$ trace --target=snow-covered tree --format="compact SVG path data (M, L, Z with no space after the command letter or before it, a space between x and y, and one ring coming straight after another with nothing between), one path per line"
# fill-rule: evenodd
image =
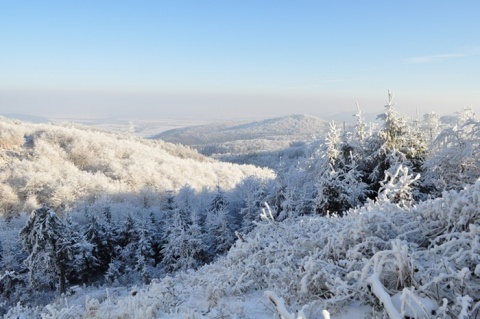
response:
M29 254L25 262L29 272L30 285L42 289L48 288L53 289L56 285L60 293L65 292L66 286L66 275L75 258L75 250L71 238L71 231L52 209L51 211L48 207L45 206L33 211L27 223L20 233L20 239L23 245L23 249Z
M463 124L444 129L432 143L431 154L424 164L425 176L422 183L435 189L438 196L443 190L458 189L462 189L464 185L473 183L480 175L480 123L472 118L473 115L466 115L457 121Z
M69 263L69 266L66 272L67 279L72 282L91 283L104 274L98 272L99 263L94 253L95 246L87 240L79 224L70 215L66 217L65 225L69 232L69 238L67 238L71 247L72 258Z
M317 161L319 168L319 174L316 178L316 187L317 191L316 206L316 211L321 214L334 213L341 213L351 208L356 207L365 201L368 191L368 187L363 180L364 174L360 169L357 161L359 144L356 149L348 139L346 133L340 138L340 130L332 123L330 131L326 139L323 155Z
M239 209L239 214L241 218L241 226L240 230L245 233L251 231L254 227L254 222L259 220L261 203L265 200L265 192L263 184L261 180L257 178L252 176L247 178L234 189L234 195L237 201L241 201L238 203Z
M93 249L92 253L97 261L97 266L96 272L103 273L107 270L108 266L111 261L113 252L113 243L111 238L111 234L105 224L96 216L97 215L92 214L89 216L87 215L88 224L84 232L85 239L91 244Z
M136 261L135 267L134 269L141 274L142 279L144 283L149 283L151 279L151 273L150 269L154 267L156 262L155 258L156 256L155 246L154 239L154 229L150 225L148 220L141 224L138 230L139 234L139 239L136 245L135 257Z
M440 115L434 112L431 112L426 114L423 117L423 121L421 122L421 126L423 133L423 135L430 145L442 130L442 125Z
M206 223L206 227L208 236L208 244L210 253L213 258L219 255L226 253L233 243L234 241L234 234L231 228L231 222L229 219L229 214L227 209L228 208L224 207L217 210L208 212Z
M167 222L163 231L165 235L164 243L161 251L163 258L161 263L164 269L169 272L182 269L184 268L184 263L185 259L188 255L187 245L188 241L187 224L185 220L178 214L176 212L172 212Z
M356 123L354 135L354 138L360 146L364 141L366 137L370 135L367 124L365 122L364 116L364 112L360 107L358 102L356 103L357 107L357 112L354 116L356 117Z
M421 134L416 130L409 126L405 118L396 111L393 93L389 91L388 98L388 102L385 106L385 112L377 116L383 123L378 132L370 137L366 144L370 146L366 149L365 160L363 166L369 180L371 196L377 196L381 183L385 178L386 171L393 172L401 165L407 167L412 174L422 173L422 166L426 156L426 146L425 141Z
M218 255L226 252L234 242L234 236L232 228L233 221L230 215L225 195L221 189L218 187L210 203L205 222L205 228L207 231L208 237L207 241L210 255L214 258Z

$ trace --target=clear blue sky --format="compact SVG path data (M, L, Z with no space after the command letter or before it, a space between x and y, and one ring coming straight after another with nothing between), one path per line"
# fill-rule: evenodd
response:
M296 113L306 113L318 115L354 110L356 100L368 111L381 111L389 88L395 92L399 111L410 114L416 110L448 113L471 105L476 110L480 105L480 1L271 1L265 0L219 1L128 1L0 1L0 113L24 113L49 116L78 115L107 116L171 116L234 117L271 116Z

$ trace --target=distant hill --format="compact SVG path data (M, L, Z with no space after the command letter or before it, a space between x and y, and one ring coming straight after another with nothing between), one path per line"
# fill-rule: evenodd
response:
M47 123L51 121L46 117L32 115L16 113L9 113L7 114L1 114L1 116L3 116L7 118L15 119L26 122L35 123Z
M81 201L92 202L103 196L121 199L127 196L147 192L159 194L170 191L176 191L187 184L197 190L205 188L212 189L218 186L225 189L230 189L248 176L256 176L263 179L275 177L272 171L251 166L217 162L200 154L190 148L161 141L146 140L127 133L111 133L97 130L76 124L55 125L51 124L32 124L0 117L0 197L0 214L10 214L15 211L27 211L41 204L47 204L53 208L63 210Z
M291 115L282 117L250 122L244 121L225 122L175 129L167 131L152 137L154 139L161 139L168 142L181 144L190 146L196 149L202 154L231 162L252 164L271 167L277 164L279 153L297 145L324 136L328 129L328 122L317 117L306 115Z
M152 137L155 139L161 139L170 142L192 146L207 145L207 144L232 142L240 140L255 140L262 139L275 141L284 140L290 140L309 138L315 135L324 133L326 122L319 118L313 116L303 115L291 115L282 117L250 122L244 121L234 121L195 126L169 130Z

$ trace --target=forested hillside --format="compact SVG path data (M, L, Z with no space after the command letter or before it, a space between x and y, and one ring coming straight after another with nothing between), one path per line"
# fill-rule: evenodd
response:
M223 189L231 189L247 176L256 176L263 179L275 176L271 171L259 169L252 166L221 163L198 154L195 150L161 141L153 141L137 138L131 135L109 133L74 125L29 124L3 118L0 121L0 164L2 168L0 172L0 214L7 216L24 211L29 211L41 204L46 204L56 211L67 210L81 202L92 203L103 197L124 201L125 196L147 197L151 194L162 194L168 191L178 191L181 187L188 185L196 190L206 188L211 190L218 186Z
M13 134L21 123L6 121L3 140L4 159L43 168L43 176L63 176L62 183L42 183L26 192L21 186L26 177L5 179L10 201L4 205L5 217L1 220L0 252L0 279L1 309L6 318L29 317L58 318L330 318L446 318L476 318L480 312L480 235L479 231L480 171L480 123L471 109L464 109L445 119L434 113L409 121L397 111L392 93L377 124L366 123L361 110L356 113L356 124L350 128L331 123L325 137L298 145L301 155L276 165L276 176L270 171L213 162L187 149L178 149L164 142L138 140L134 137L54 126L27 126L43 130ZM208 180L199 169L225 166L235 178L227 184L220 183L181 185L185 178L161 188L155 188L151 178L166 176L162 161L145 162L149 158L157 158L150 154L179 155L171 162L180 175ZM102 178L91 189L85 184L73 184L79 192L90 191L89 196L51 197L60 184L70 190L70 171ZM54 153L72 168L58 172L51 162L35 164L35 150L53 158ZM90 140L82 152L72 152L64 142L66 135L71 137L71 145ZM121 192L104 185L105 181L122 184ZM128 156L116 156L125 144L130 146ZM13 176L16 171L4 164L2 174ZM97 162L110 149L110 160ZM25 207L33 208L32 214L23 214ZM131 179L133 172L146 179ZM183 161L195 169L180 166ZM222 168L221 177L230 177ZM153 168L163 171L158 176Z
M277 166L281 158L289 159L303 156L304 145L325 135L328 130L328 122L314 116L302 115L292 115L283 117L250 122L246 121L217 123L170 130L157 135L151 138L191 146L201 153L227 162L253 164L259 166L273 168Z

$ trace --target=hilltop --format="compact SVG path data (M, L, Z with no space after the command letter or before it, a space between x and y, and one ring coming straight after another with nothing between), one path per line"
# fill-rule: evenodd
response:
M186 145L196 149L202 154L233 163L245 163L274 168L280 158L298 156L296 150L299 144L303 145L325 135L328 130L328 122L317 117L306 115L291 115L287 116L256 121L234 121L195 126L169 130L152 137L154 139L161 139L168 142Z

